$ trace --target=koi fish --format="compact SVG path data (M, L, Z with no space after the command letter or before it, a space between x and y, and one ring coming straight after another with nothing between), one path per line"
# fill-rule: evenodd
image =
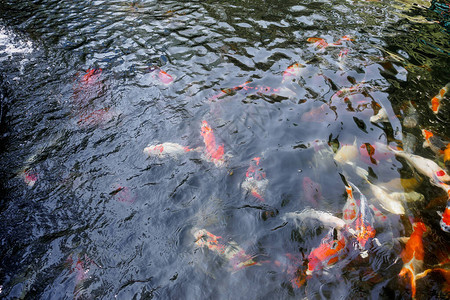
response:
M37 181L39 177L37 173L34 171L29 169L24 171L23 172L23 177L24 181L29 187L33 187L36 182Z
M377 203L380 206L385 210L391 213L399 215L405 215L405 209L402 202L398 198L400 197L394 197L389 193L385 190L377 185L371 183L365 178L370 187L371 191L374 196L373 202Z
M329 46L328 45L328 44L323 38L311 37L307 39L307 42L312 43L318 48L320 49L324 49Z
M373 146L369 143L365 143L361 145L359 149L362 160L363 160L367 163L377 164L380 160L387 160L391 158L393 156L391 152L386 149L386 148L387 147L380 143L376 142Z
M76 299L83 293L83 284L86 279L88 279L88 274L90 271L90 267L95 266L100 268L102 267L97 264L85 254L83 260L78 254L75 264L71 254L67 259L65 263L69 268L69 273L75 273L75 282L74 295Z
M217 166L223 166L224 162L224 145L217 145L214 134L212 128L208 125L207 121L203 120L201 128L201 135L203 138L205 145L205 149L207 160L211 161Z
M344 145L338 150L334 156L334 160L338 162L343 164L347 162L353 161L358 155L359 153L355 137L354 143L350 145Z
M252 259L254 258L250 256L235 242L231 241L227 243L221 243L222 236L216 236L204 229L200 229L198 230L194 230L193 233L195 240L195 244L200 247L206 247L217 254L224 259L229 262L232 272L235 272L249 266L258 265L262 265Z
M313 249L308 256L308 268L305 275L311 276L315 272L322 269L329 267L333 265L346 255L345 254L346 238L334 229L331 229L327 235L321 240L319 247Z
M264 202L264 195L268 184L268 180L266 178L266 174L260 166L259 168L260 157L256 157L251 160L250 165L246 173L246 178L242 184L242 188L248 191L256 198L263 202Z
M305 66L299 63L295 63L287 68L284 72L282 78L282 82L284 82L289 79L293 77L298 77L300 74L303 68L305 68Z
M443 213L439 213L437 214L441 215L440 225L442 230L446 232L450 232L450 185L446 184L438 179L436 175L435 174L434 179L443 190L446 191L448 199L446 207Z
M361 82L351 87L342 88L335 93L331 98L332 100L334 97L338 97L340 98L352 95L363 93L366 89L366 84L365 82Z
M440 156L444 155L444 162L450 160L450 143L445 141L438 137L428 130L422 129L422 134L425 140L423 144L423 148L429 147L435 154Z
M110 195L117 199L117 201L127 203L133 203L135 200L135 198L133 194L128 187L124 186L116 185L116 187L113 191L109 193Z
M387 221L387 217L377 208L372 204L369 205L369 206L372 210L374 213L374 218L377 222L382 224Z
M409 106L407 109L407 114L403 120L403 126L407 128L413 128L417 126L419 119L419 115L417 111L410 101Z
M297 227L300 227L302 222L304 222L307 220L315 220L319 221L322 225L326 227L335 228L339 230L343 229L346 225L346 222L342 219L335 216L330 213L316 210L312 209L305 209L300 212L291 212L284 215L282 219L286 221L288 219L293 219Z
M313 181L308 177L304 177L302 187L303 185L303 190L304 198L315 207L319 206L319 201L322 201L323 198L321 192L321 188L319 184Z
M444 97L449 90L450 88L450 82L440 89L439 93L431 99L431 102L430 107L435 114L438 114L440 107L441 102Z
M374 123L378 123L389 122L389 118L387 112L384 108L381 108L376 115L370 117L370 122Z
M173 82L174 78L170 75L158 67L150 67L149 69L155 79L157 76L158 81L165 85L169 85ZM156 71L156 75L154 74Z
M439 186L434 178L442 182L450 182L450 176L440 167L433 161L422 157L417 155L411 154L403 151L397 150L391 147L388 147L395 155L403 158L414 167L417 171L426 176L430 178L431 183Z
M416 274L418 274L422 271L424 256L423 242L422 238L427 229L424 223L420 222L415 222L413 225L413 231L400 256L402 259L404 264L399 274L399 276L405 279L409 279L411 287L412 298L415 298L416 290Z
M180 155L191 151L198 151L198 149L193 149L176 143L166 142L161 144L155 145L150 145L145 148L143 152L149 156L157 156L161 158L168 156L175 158Z
M245 90L249 89L251 87L247 87L248 84L252 82L253 81L247 81L242 84L238 86L232 88L222 89L221 92L209 98L209 101L213 101L216 99L223 97L227 95L231 95L235 93L235 92L245 88Z
M354 184L348 182L348 185L346 185L347 201L343 209L343 219L347 224L349 232L355 236L358 243L360 249L365 248L365 245L369 239L375 237L376 230L373 227L374 222L374 218L373 213L369 206L366 198ZM355 198L353 194L353 188L359 193L359 198Z
M89 69L87 70L85 75L82 78L82 82L89 84L90 83L97 81L97 80L100 76L102 72L102 69L98 68L100 69Z

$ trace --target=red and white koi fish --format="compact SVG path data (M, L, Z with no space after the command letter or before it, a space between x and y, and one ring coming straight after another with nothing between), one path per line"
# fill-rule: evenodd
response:
M169 156L175 158L182 154L192 151L199 151L199 148L193 149L176 143L166 142L161 144L155 145L150 145L145 148L143 152L149 156L157 156L161 158Z
M37 173L34 171L30 169L26 169L28 170L24 170L22 174L24 181L29 187L33 187L36 182L37 181L39 177Z
M346 186L347 197L347 201L343 209L343 220L347 223L348 227L348 231L355 236L358 242L360 250L365 249L365 245L370 238L374 238L376 232L374 228L374 218L373 213L369 206L366 198L355 185L349 182L349 185ZM353 188L359 193L359 198L355 198L353 192Z
M308 256L308 268L305 275L311 276L315 272L331 266L338 262L342 258L346 255L345 247L346 245L346 240L344 236L338 231L334 229L330 229L329 233L323 238L319 247L313 249Z
M166 72L161 69L158 67L150 67L149 69L152 73L154 78L155 78L161 83L164 85L170 85L174 80L174 78Z
M251 193L251 195L263 202L264 202L264 196L268 183L268 179L266 179L266 174L263 170L259 165L260 161L260 157L256 157L251 160L250 165L246 173L246 177L241 187Z
M435 114L438 114L441 104L441 102L446 94L450 89L450 82L440 89L439 93L431 99L431 102L430 107Z
M204 119L201 128L201 134L203 138L205 146L205 153L207 160L212 162L219 167L224 165L224 148L223 144L217 146L215 136L212 129Z
M351 95L360 94L367 90L368 89L367 86L366 82L363 81L353 86L349 87L342 88L335 93L331 98L332 100L336 97L343 98Z
M307 39L307 42L312 43L318 48L320 49L324 49L330 45L322 38L312 37L311 37Z
M303 183L302 183L304 199L305 199L311 204L315 207L318 207L319 204L323 199L321 192L321 188L319 183L314 182L311 178L307 177L303 177Z
M282 82L284 82L294 77L294 78L298 77L301 73L302 69L306 68L305 67L305 66L299 63L294 63L294 64L290 66L284 71L283 76Z
M429 159L424 158L420 156L408 153L403 151L397 150L391 147L388 147L395 155L403 158L413 166L417 171L426 176L430 178L431 184L438 185L434 178L436 177L438 181L446 182L450 182L450 176L440 167L433 161Z
M424 223L420 222L415 222L413 225L413 231L402 252L401 255L404 264L399 274L399 276L405 279L409 279L410 284L411 286L412 298L415 298L416 290L416 275L421 273L425 254L423 246L423 240L422 240L424 233L428 230Z
M327 43L323 38L311 37L307 39L307 42L312 43L318 48L320 49L324 49L328 47L334 47L342 45L342 42L345 41L354 41L354 40L351 36L347 35L344 36L334 43Z
M88 278L88 274L90 271L90 267L95 266L101 268L101 267L91 259L85 254L83 258L77 255L75 263L71 255L67 258L65 263L69 268L69 273L75 273L75 282L74 295L75 299L82 295L83 291L83 286L84 281Z
M450 142L444 140L440 138L435 135L430 131L423 129L422 130L422 134L425 140L423 144L423 148L429 147L435 154L439 156L443 156L444 162L449 161L450 159Z
M369 205L369 206L372 210L374 213L374 217L375 221L381 224L385 223L387 220L387 216L385 215L377 208L372 204Z
M261 264L253 260L253 257L245 253L244 249L241 248L236 242L232 241L225 243L221 242L222 236L216 236L204 229L195 230L194 228L193 234L195 239L195 244L200 247L206 247L220 256L224 259L230 263L231 271L235 272L249 266L259 265Z

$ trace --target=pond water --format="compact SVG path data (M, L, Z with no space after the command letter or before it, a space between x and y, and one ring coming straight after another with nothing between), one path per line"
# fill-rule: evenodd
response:
M319 1L115 1L5 0L0 2L0 97L1 103L0 296L9 299L230 299L446 299L449 295L449 235L440 224L447 201L444 183L420 169L407 152L427 159L443 170L448 170L450 94L443 94L450 79L449 2L325 0ZM423 147L423 130L433 132L432 147ZM415 199L391 201L392 193L406 193ZM431 107L434 96L440 105L436 114ZM357 220L349 220L349 209L355 209ZM345 191L351 185L355 202Z

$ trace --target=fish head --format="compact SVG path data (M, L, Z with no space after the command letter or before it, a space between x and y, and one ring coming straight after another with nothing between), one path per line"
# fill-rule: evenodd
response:
M446 232L450 232L450 200L449 200L445 209L442 215L440 222L441 229Z

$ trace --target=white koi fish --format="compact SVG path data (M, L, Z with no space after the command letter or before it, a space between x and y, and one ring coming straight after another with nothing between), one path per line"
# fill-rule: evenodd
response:
M172 157L176 157L182 154L192 151L200 151L197 149L192 149L182 145L175 143L167 142L162 144L154 145L150 145L145 148L143 152L149 156L157 156L161 158L169 156Z
M293 219L297 227L304 221L310 219L316 220L320 222L327 227L335 228L339 230L345 227L346 222L340 218L336 217L331 214L327 212L310 209L305 209L300 212L293 212L287 213L283 216L283 220Z
M440 167L433 161L429 159L424 158L420 156L412 154L389 147L389 148L395 155L403 158L409 163L420 173L430 178L431 183L439 187L439 185L434 178L436 177L437 180L444 182L450 182L450 176Z
M370 118L370 122L374 123L378 123L389 122L389 120L387 112L384 108L381 108L377 114L371 117Z

